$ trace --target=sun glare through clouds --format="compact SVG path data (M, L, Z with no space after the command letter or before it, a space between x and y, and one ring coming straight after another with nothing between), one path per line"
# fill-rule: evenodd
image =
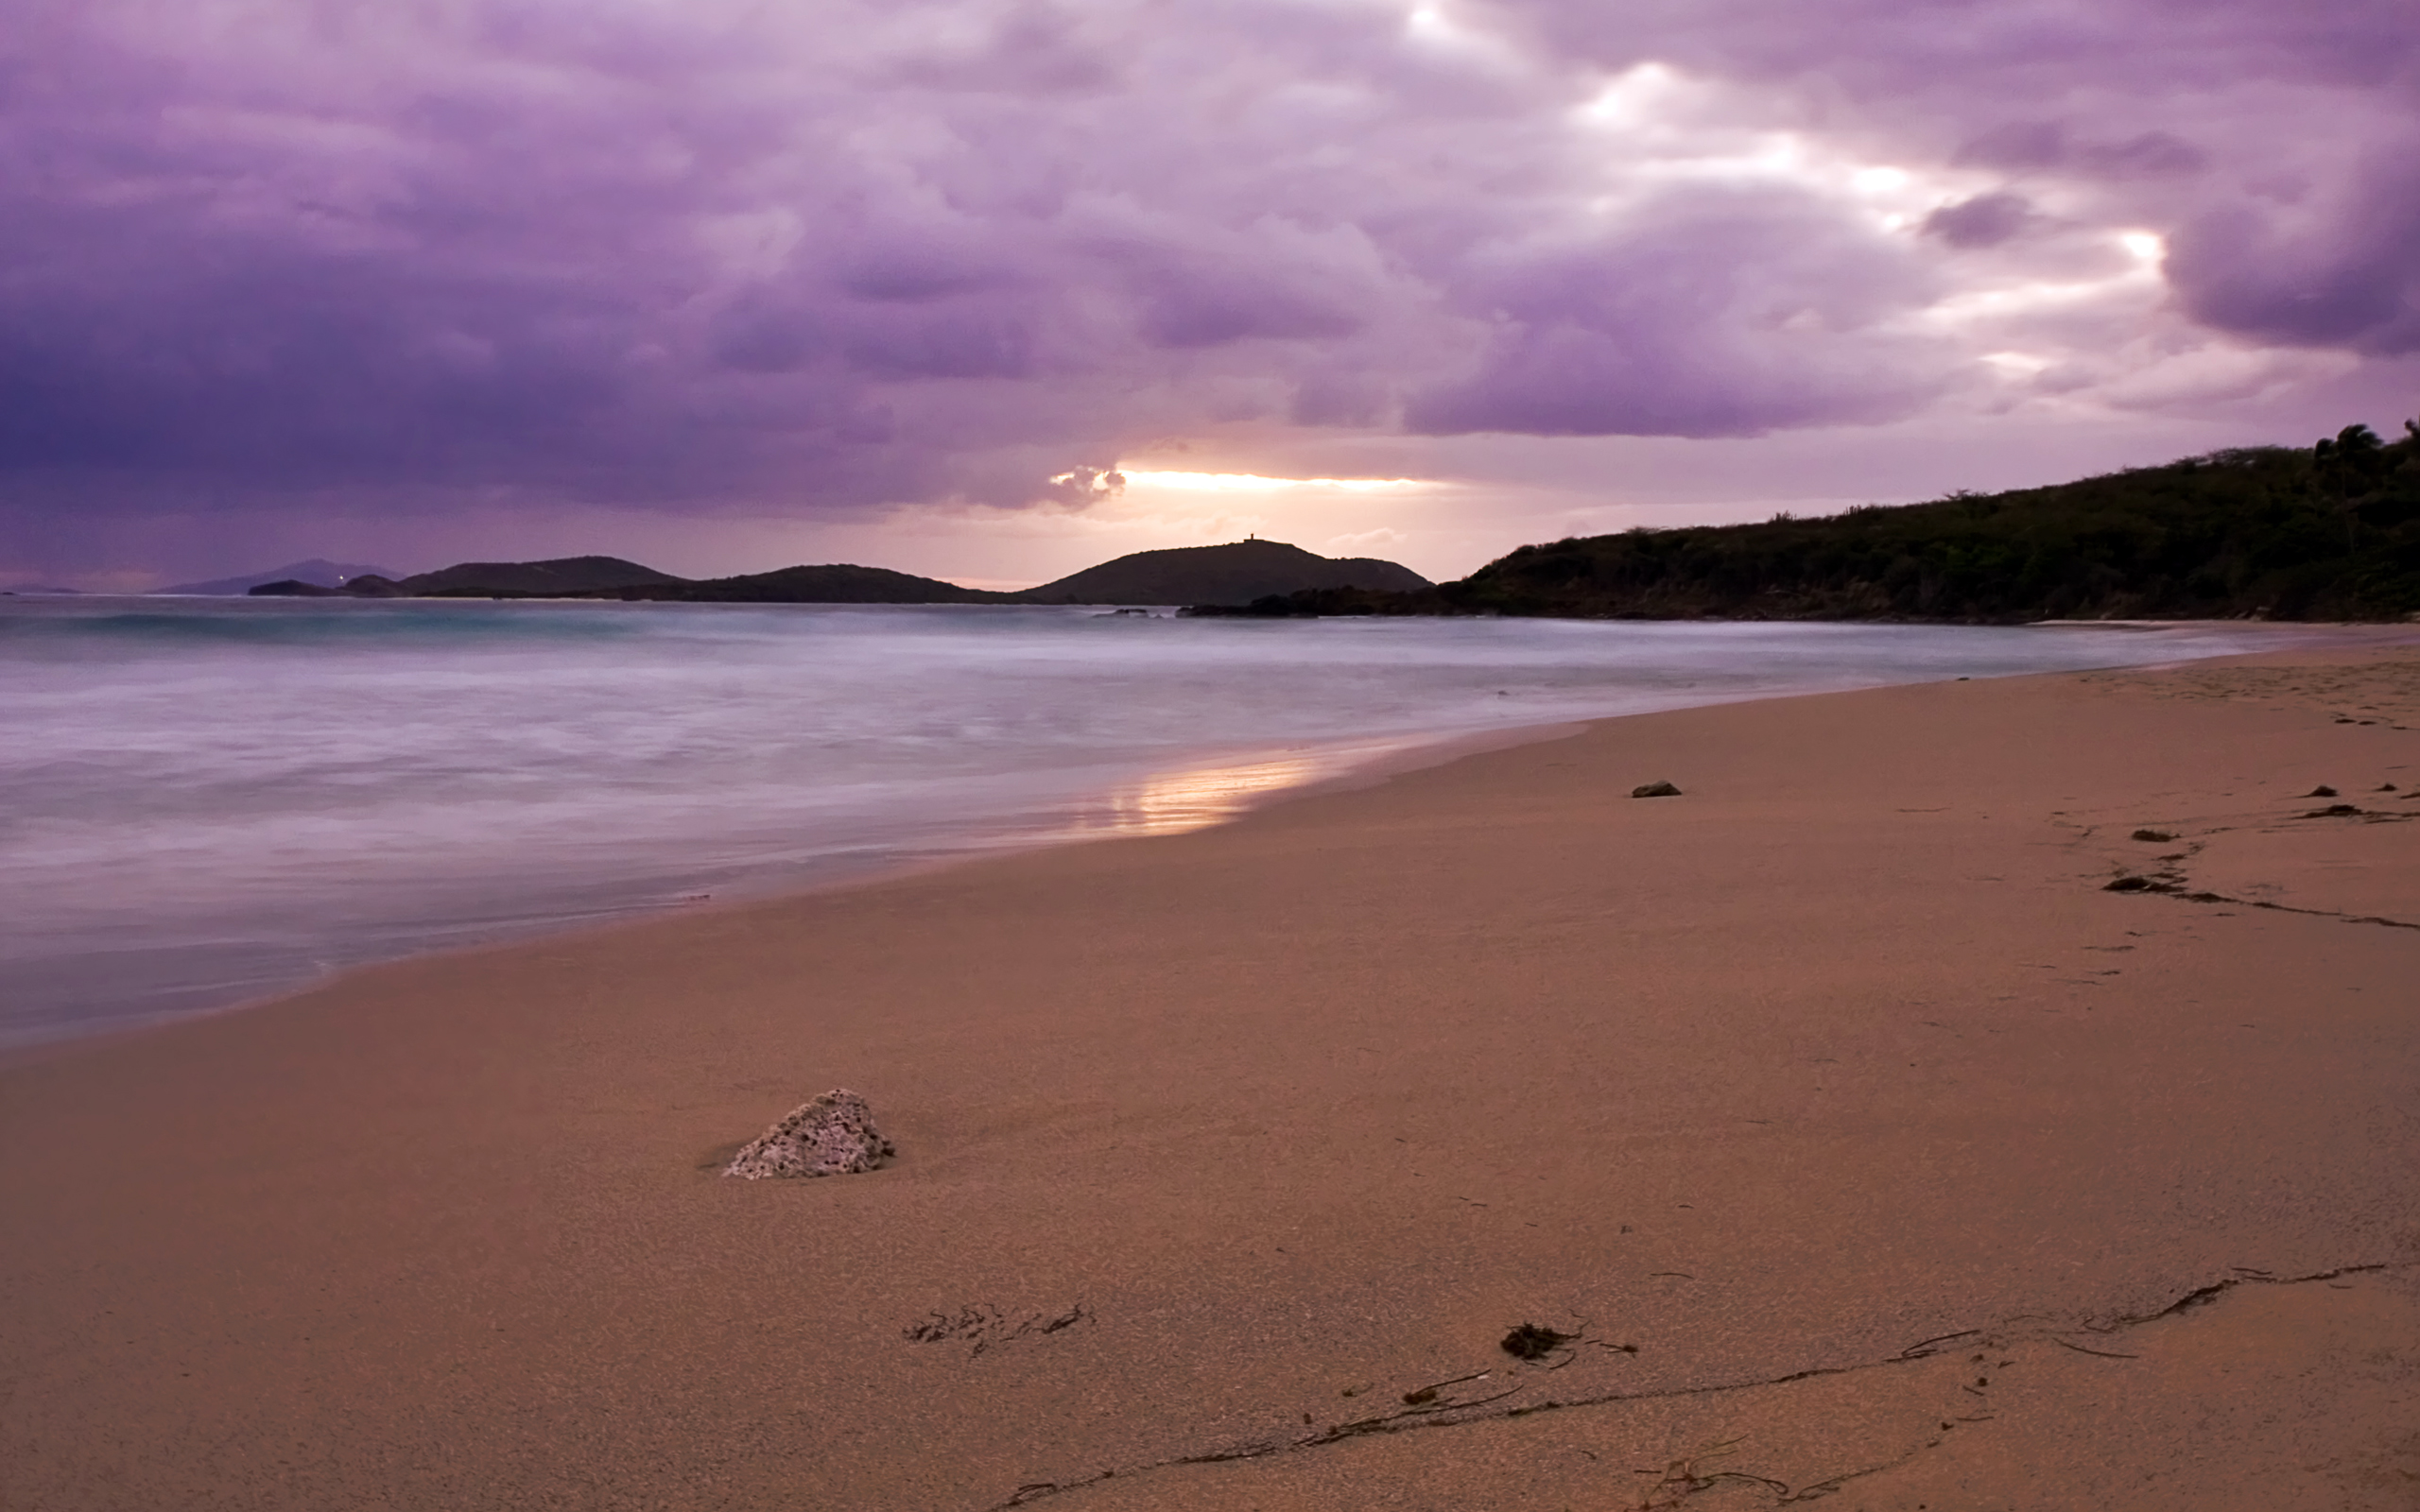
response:
M1328 477L1288 478L1248 473L1220 473L1195 472L1122 469L1118 470L1130 486L1201 491L1236 492L1266 492L1301 489L1329 490L1345 492L1380 492L1428 490L1440 486L1431 480L1406 478L1341 478Z

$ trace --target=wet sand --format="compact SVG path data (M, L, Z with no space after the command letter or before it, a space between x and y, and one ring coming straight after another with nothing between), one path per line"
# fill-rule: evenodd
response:
M853 888L363 971L276 1005L0 1066L0 1506L31 1508L673 1507L902 1509L1762 1507L1832 1488L1837 1507L2409 1508L2420 1503L2420 646L2377 640L2188 667L1931 685L1651 714L1278 805L1215 831L1014 856ZM718 1160L809 1094L838 1085L867 1094L901 1156L876 1174L798 1183L720 1180ZM1572 1337L1530 1363L1497 1347L1525 1320Z

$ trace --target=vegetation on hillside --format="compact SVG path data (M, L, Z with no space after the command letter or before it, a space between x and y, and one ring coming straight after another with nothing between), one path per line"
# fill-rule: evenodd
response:
M2420 612L2420 422L2391 443L2358 424L2310 449L2265 448L2229 451L2060 485L1907 506L1856 507L1840 516L1722 526L1648 529L1522 547L1459 581L1407 594L1322 590L1255 601L1250 614L1489 613L1578 617L1914 620L1998 624L2061 618L2398 619Z
M887 604L1010 603L1009 595L967 589L941 580L856 564L800 565L769 572L699 581L680 581L582 595L634 600L701 602Z
M467 562L389 582L356 577L343 586L354 596L503 597L549 597L682 582L678 577L627 559L604 556L587 556L525 562Z
M1430 587L1428 580L1400 564L1377 558L1328 558L1285 542L1256 540L1196 547L1165 548L1130 554L1014 595L1017 601L1039 604L1242 605L1262 597L1303 592L1368 590L1414 593Z

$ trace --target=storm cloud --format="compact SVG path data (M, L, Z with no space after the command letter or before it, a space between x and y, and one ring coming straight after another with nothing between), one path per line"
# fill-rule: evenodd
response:
M973 0L782 8L718 0L500 0L369 8L322 0L20 3L0 37L0 513L189 511L264 498L350 495L422 511L505 498L842 514L893 504L1064 502L1066 476L1097 477L1133 447L1219 425L1426 435L1739 437L2027 403L2154 404L2202 391L2159 375L2215 349L2244 372L2268 350L2385 357L2420 349L2420 32L2405 4L2110 3L1685 0L1242 0L1212 6Z

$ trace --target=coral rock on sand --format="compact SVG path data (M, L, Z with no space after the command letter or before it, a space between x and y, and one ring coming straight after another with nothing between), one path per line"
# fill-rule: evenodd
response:
M814 1177L869 1172L895 1152L893 1145L875 1129L866 1099L844 1089L834 1089L799 1107L738 1151L722 1174L746 1179Z

